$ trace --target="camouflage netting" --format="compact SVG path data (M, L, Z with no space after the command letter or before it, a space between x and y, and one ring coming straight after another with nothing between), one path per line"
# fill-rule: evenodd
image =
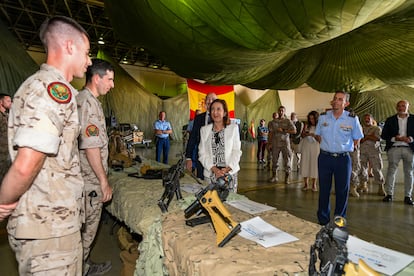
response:
M304 1L274 0L270 1L256 0L245 1L235 0L195 0L177 1L155 0L105 0L105 7L115 31L124 42L139 47L143 47L159 58L170 68L180 76L205 80L210 83L223 84L241 84L252 88L285 90L294 89L305 83L319 91L331 92L339 89L350 88L360 91L369 91L392 84L409 85L414 84L414 43L414 3L410 0L320 0Z
M116 86L109 94L101 99L106 116L114 115L119 123L136 124L144 133L144 139L153 139L153 123L157 118L160 110L167 110L167 118L173 126L172 140L182 140L182 127L188 123L189 113L188 97L186 93L167 100L162 100L146 89L127 73L124 69L102 52L98 56L114 64L115 70ZM38 66L12 36L0 21L0 32L3 39L0 42L0 52L8 54L0 56L0 91L13 95L22 82L31 74L38 69ZM399 85L391 85L385 88L372 90L360 93L354 91L351 100L351 105L360 116L367 112L373 113L378 122L395 113L396 102L401 99L407 99L414 104L413 89L407 86ZM263 118L267 121L271 120L271 115L280 104L279 94L277 90L268 90L254 102L249 101L248 94L257 92L247 89L241 93L236 93L235 100L235 115L244 122L249 122L254 119L257 127L259 118ZM84 79L76 79L71 83L77 88L81 88L84 84ZM351 90L356 90L356 86L348 85ZM386 69L391 72L391 68Z
M267 248L236 235L220 249L216 244L216 235L211 224L204 224L191 228L185 225L185 221L181 212L174 212L163 218L162 227L162 238L165 255L165 263L171 275L270 275L306 275L309 262L309 254L310 246L314 243L316 234L321 226L300 219L284 211L273 210L261 213L260 217L267 222L299 239L298 241ZM239 210L226 205L232 216L238 223L255 217Z

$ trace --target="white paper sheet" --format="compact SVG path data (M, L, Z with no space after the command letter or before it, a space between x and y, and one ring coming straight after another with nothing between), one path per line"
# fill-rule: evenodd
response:
M182 183L184 184L180 184L180 186L181 190L191 194L195 194L196 193L202 189L203 189L203 186L197 183Z
M255 217L251 219L240 223L241 225L241 231L238 235L242 237L255 242L261 245L266 248L298 240L297 238L283 231L266 222L259 217Z
M226 201L226 203L240 210L248 213L254 215L265 211L272 210L276 209L276 208L253 201L246 199L240 199L242 200L238 200Z
M414 256L409 255L405 254L376 245L365 241L353 236L349 236L347 243L348 253L348 259L357 265L359 259L363 259L370 267L378 272L388 275L393 275L403 269L407 266L414 261Z

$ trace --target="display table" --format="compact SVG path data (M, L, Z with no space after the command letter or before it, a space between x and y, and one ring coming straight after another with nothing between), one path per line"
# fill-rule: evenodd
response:
M137 262L136 275L163 275L163 254L161 242L161 210L157 204L164 191L161 179L148 179L129 177L128 173L135 173L139 172L141 166L148 165L153 169L169 168L166 164L159 163L153 160L143 159L142 163L135 165L120 172L111 172L108 179L113 189L113 197L111 202L106 206L106 210L120 221L126 224L135 233L142 235L143 239L139 246L140 256ZM175 198L170 203L169 210L174 210L179 209L179 203ZM186 175L186 178L192 179Z
M134 166L122 172L112 172L109 177L109 181L113 189L113 199L105 208L119 220L123 222L134 232L142 235L143 239L139 246L140 255L137 261L135 275L265 275L307 275L310 247L314 243L316 233L320 230L320 226L296 217L284 211L273 210L264 212L258 215L264 220L283 231L295 236L298 240L294 242L268 248L262 246L236 235L220 249L216 244L216 236L211 223L190 227L185 224L184 209L194 201L194 195L190 195L183 192L184 199L179 201L174 197L170 204L168 213L163 214L157 204L164 191L161 179L148 180L140 178L128 177L128 173L139 172L139 166ZM234 220L238 222L245 221L255 216L226 205ZM145 160L139 165L149 165L153 168L167 168L166 165L150 160ZM194 179L187 175L180 180L181 185L195 183ZM410 275L413 271L413 264L398 275ZM228 200L243 198L243 196L230 193Z
M273 210L261 213L260 217L277 228L298 238L297 241L269 248L265 248L256 243L243 238L237 235L221 248L216 246L216 236L211 224L198 225L193 228L185 225L185 220L182 212L178 211L163 217L162 230L163 246L166 258L165 263L171 275L289 275L307 275L310 246L315 242L315 234L321 229L318 225L300 219L284 211ZM235 220L239 222L255 217L230 206L226 205Z
M223 248L218 248L215 242L216 238L211 224L199 225L193 228L185 225L183 209L194 200L194 196L183 193L185 200L177 201L175 197L170 204L168 213L162 214L157 204L164 190L161 179L149 180L140 178L128 177L128 173L139 171L139 167L131 167L122 172L112 172L108 179L113 189L113 198L111 203L105 207L111 214L124 223L133 231L143 236L143 240L139 246L140 256L137 262L135 275L222 275L228 272L256 270L273 276L275 272L287 271L300 273L306 271L309 260L309 247L314 241L318 226L295 217L283 211L271 211L264 213L261 217L275 226L297 237L299 241L276 247L266 249L256 244L238 236L233 237ZM226 205L236 221L241 222L253 216ZM166 168L166 165L150 160L143 160L142 165L149 165L153 168ZM180 180L181 184L196 182L191 177L186 176ZM231 194L230 196L243 198L239 195Z

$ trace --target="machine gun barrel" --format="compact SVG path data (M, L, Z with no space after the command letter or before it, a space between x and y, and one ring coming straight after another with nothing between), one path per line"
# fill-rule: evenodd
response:
M184 212L185 213L185 217L186 219L189 218L195 214L200 212L201 211L203 207L202 206L197 199L192 204L187 207Z
M179 181L180 176L184 171L185 154L182 154L180 159L176 164L169 168L167 172L162 178L163 185L165 188L163 193L161 197L158 202L158 205L163 213L168 212L168 207L174 196L175 193L177 200L182 199L182 195L180 187L180 179ZM167 202L164 201L167 200Z

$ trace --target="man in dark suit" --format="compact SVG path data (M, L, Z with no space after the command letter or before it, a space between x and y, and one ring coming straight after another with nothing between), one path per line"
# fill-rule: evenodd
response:
M412 198L413 180L413 170L414 164L413 160L414 144L414 115L408 113L409 102L405 100L402 100L397 103L396 110L397 108L397 114L388 118L385 123L382 133L381 138L386 141L386 145L385 149L387 153L388 161L388 167L385 188L386 195L383 199L384 202L391 202L393 198L395 179L399 161L403 159L404 182L405 188L404 203L408 205L414 205Z
M186 166L189 171L193 170L192 169L192 159L193 151L198 148L200 140L200 131L201 127L210 123L209 109L210 105L218 96L213 92L211 92L206 95L205 104L207 111L196 116L194 120L193 128L190 134L186 149ZM197 155L196 174L199 179L204 179L203 172L203 168L198 159L198 153Z

